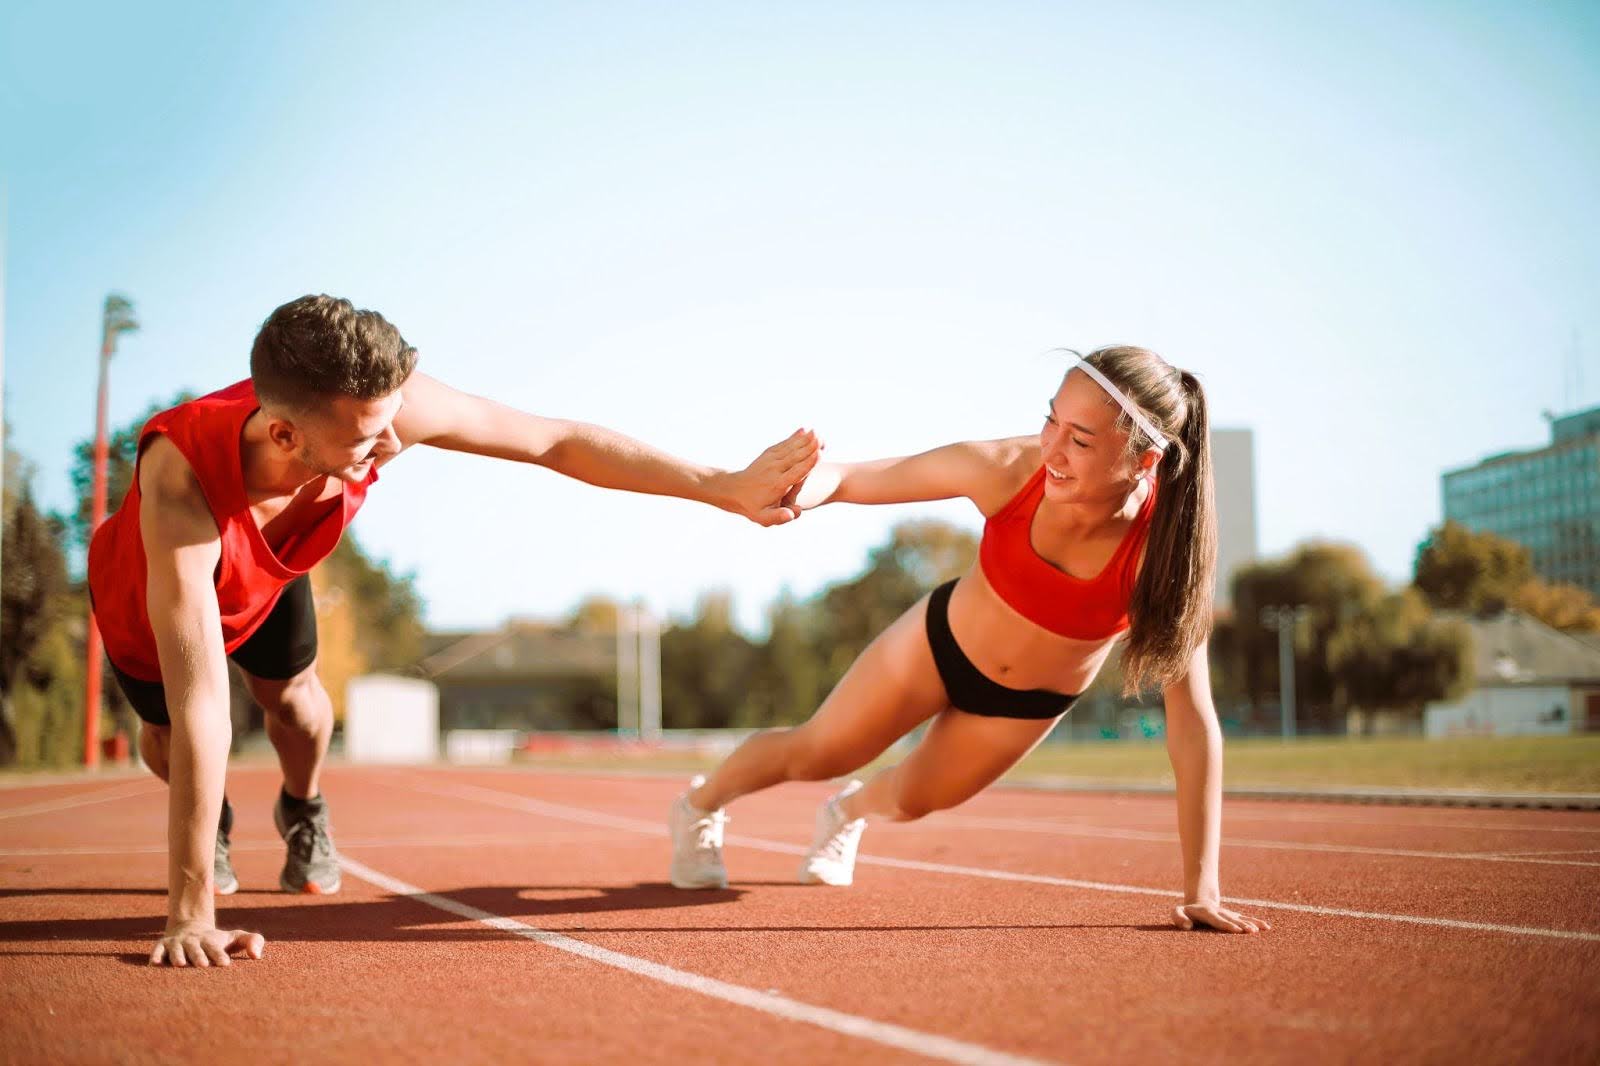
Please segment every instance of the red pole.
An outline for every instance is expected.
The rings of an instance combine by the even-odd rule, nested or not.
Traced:
[[[108,367],[115,336],[108,330],[104,338],[100,360],[92,503],[91,537],[105,519],[107,489],[108,439]],[[92,609],[88,619],[86,650],[86,691],[84,736],[85,742],[84,765],[89,768],[97,768],[99,761],[99,722],[102,705],[102,644]]]

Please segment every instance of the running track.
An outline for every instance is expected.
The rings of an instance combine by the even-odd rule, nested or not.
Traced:
[[[151,969],[143,963],[163,921],[165,791],[150,777],[91,778],[0,788],[0,1062],[338,1061],[741,1062],[1351,1062],[1600,1062],[1600,814],[1229,802],[1222,885],[1235,907],[1270,919],[1275,930],[1255,937],[1175,932],[1167,923],[1179,870],[1171,799],[992,790],[961,809],[910,826],[869,826],[855,888],[800,887],[791,879],[824,786],[790,785],[741,802],[729,827],[730,890],[684,894],[665,885],[664,810],[681,783],[659,778],[334,766],[325,778],[346,875],[337,897],[291,897],[274,891],[282,853],[269,818],[278,778],[268,769],[231,771],[239,895],[222,901],[219,921],[265,933],[267,958],[212,970]]]

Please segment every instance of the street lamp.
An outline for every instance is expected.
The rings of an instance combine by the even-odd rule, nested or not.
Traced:
[[[120,334],[138,330],[131,301],[116,293],[106,298],[102,321],[102,345],[100,353],[90,538],[104,520],[106,510],[108,446],[108,368]],[[101,638],[91,609],[88,620],[86,647],[85,740],[84,765],[90,768],[97,767],[99,759],[99,720],[101,707],[102,667]]]
[[[1265,627],[1278,632],[1279,646],[1281,730],[1284,740],[1295,738],[1296,726],[1293,641],[1295,629],[1301,621],[1309,618],[1313,612],[1309,605],[1269,605],[1260,610],[1260,621]]]

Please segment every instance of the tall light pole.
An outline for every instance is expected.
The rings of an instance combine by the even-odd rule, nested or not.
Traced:
[[[631,604],[617,603],[617,678],[618,734],[625,735],[637,730],[639,703],[639,657],[638,628],[635,608]]]
[[[1294,675],[1294,634],[1299,622],[1310,617],[1313,610],[1307,605],[1272,605],[1260,609],[1260,621],[1265,627],[1278,632],[1279,654],[1281,730],[1284,740],[1293,739],[1296,734],[1295,684]]]
[[[106,509],[108,446],[108,369],[120,334],[138,330],[131,301],[116,293],[106,298],[102,321],[102,343],[100,355],[90,537],[104,521]],[[102,700],[102,644],[92,609],[88,619],[86,648],[85,738],[84,766],[97,767],[99,759],[99,722]]]
[[[661,731],[660,625],[658,619],[640,600],[636,606],[635,616],[639,634],[639,739],[647,741],[659,740]]]
[[[617,659],[618,733],[646,740],[659,739],[661,726],[660,623],[640,599],[631,604],[619,604],[617,610]]]

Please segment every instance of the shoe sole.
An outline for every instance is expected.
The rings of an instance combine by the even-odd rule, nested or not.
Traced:
[[[831,880],[814,873],[807,867],[802,867],[797,876],[798,883],[805,885],[824,885],[832,887],[849,887],[853,882],[853,877],[842,880]]]
[[[673,887],[684,890],[721,890],[728,888],[728,882],[726,878],[709,881],[685,878],[673,874],[669,879]]]
[[[236,893],[239,889],[239,884],[236,878],[227,884],[219,884],[214,889],[215,895],[231,895]]]
[[[280,887],[283,892],[291,894],[322,895],[330,895],[338,893],[342,882],[336,878],[331,885],[323,885],[316,882],[306,882],[303,886],[297,887],[293,885],[286,879],[280,876]]]

